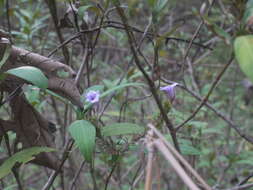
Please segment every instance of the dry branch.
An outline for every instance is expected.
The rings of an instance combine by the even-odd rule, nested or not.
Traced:
[[[27,82],[14,76],[8,75],[0,85],[0,91],[9,93],[11,95],[7,102],[9,103],[12,110],[13,119],[8,121],[0,120],[0,128],[1,126],[0,139],[5,134],[2,134],[10,130],[16,133],[17,137],[17,141],[22,143],[22,148],[26,148],[34,146],[42,146],[55,147],[54,137],[50,129],[50,122],[45,118],[31,105],[27,101],[22,93],[21,86]],[[1,73],[13,68],[16,68],[22,66],[33,66],[39,68],[47,77],[49,81],[48,88],[54,92],[62,96],[72,102],[76,106],[80,108],[82,107],[81,97],[78,89],[74,82],[75,72],[68,66],[62,63],[23,49],[13,46],[12,47],[9,58],[0,70]],[[48,167],[52,169],[57,169],[60,163],[56,153],[40,153],[33,162],[34,163]],[[64,71],[68,77],[62,78],[58,75],[59,71]],[[13,95],[11,93],[15,91],[18,91]],[[4,50],[0,50],[0,52]]]

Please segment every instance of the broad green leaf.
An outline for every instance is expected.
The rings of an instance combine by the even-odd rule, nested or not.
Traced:
[[[235,55],[241,69],[249,79],[253,82],[253,35],[244,35],[246,36],[241,36],[236,38],[234,42],[234,47]]]
[[[16,153],[6,160],[4,162],[0,167],[0,179],[4,177],[9,174],[16,163],[24,164],[34,159],[35,158],[34,156],[42,152],[50,152],[54,151],[54,149],[46,147],[31,147],[33,148],[28,148]]]
[[[48,80],[41,70],[35,67],[29,66],[24,66],[20,67],[8,70],[6,73],[13,75],[14,75],[27,81],[43,89],[46,89],[48,86]]]
[[[121,135],[134,134],[138,134],[143,133],[145,129],[142,127],[136,124],[128,123],[113,123],[115,124],[108,125],[102,128],[101,133],[104,136],[110,136]]]
[[[95,145],[96,130],[94,126],[89,122],[84,120],[77,120],[70,125],[69,130],[70,133],[78,147],[81,152],[86,160],[91,163],[92,161],[93,153]]]
[[[8,58],[9,58],[11,50],[11,45],[9,41],[7,39],[6,42],[1,42],[4,40],[0,40],[1,45],[2,44],[5,44],[5,48],[3,56],[0,58],[0,68],[4,65]]]

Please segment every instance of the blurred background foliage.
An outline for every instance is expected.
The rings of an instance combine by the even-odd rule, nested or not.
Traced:
[[[173,81],[185,86],[199,96],[204,97],[208,92],[213,82],[232,56],[233,50],[233,41],[236,36],[243,34],[250,34],[251,30],[243,25],[243,16],[247,0],[218,0],[214,1],[184,0],[128,0],[121,2],[128,19],[128,24],[138,31],[134,33],[138,44],[143,37],[143,33],[147,35],[139,47],[143,55],[151,65],[142,62],[144,68],[149,73],[156,85],[162,102],[166,106],[167,98],[163,92],[159,92],[159,86],[167,85],[164,80]],[[229,125],[208,107],[204,106],[193,119],[184,125],[178,132],[177,136],[182,153],[189,162],[210,185],[219,188],[227,188],[238,184],[253,173],[253,145],[241,138]],[[90,63],[90,82],[86,78],[87,72],[82,77],[80,88],[83,94],[88,86],[103,85],[106,91],[117,85],[123,75],[122,84],[132,82],[146,83],[143,76],[134,65],[126,34],[119,23],[121,21],[110,0],[80,0],[79,5],[77,23],[73,19],[73,14],[69,13],[68,18],[73,26],[60,28],[64,40],[69,39],[79,31],[85,29],[84,20],[90,29],[99,26],[104,11],[110,11],[103,21],[97,44],[93,48]],[[78,185],[73,189],[93,189],[95,179],[98,189],[103,189],[110,174],[112,172],[108,189],[144,189],[145,160],[147,152],[141,141],[143,136],[118,136],[110,139],[110,145],[116,153],[112,152],[97,140],[96,149],[94,171],[89,170],[88,164],[82,167]],[[23,0],[9,0],[9,21],[13,44],[18,46],[46,56],[60,44],[52,16],[47,5],[44,1]],[[252,86],[244,85],[245,77],[236,61],[232,62],[208,100],[214,109],[223,114],[234,123],[246,134],[253,134]],[[117,91],[105,112],[100,116],[96,110],[88,117],[101,125],[111,124],[115,122],[126,122],[135,123],[145,127],[149,122],[160,123],[160,114],[147,86],[138,88],[124,88]],[[75,113],[67,110],[66,106],[57,99],[55,103],[47,93],[29,84],[25,89],[25,94],[30,103],[41,113],[57,125],[56,140],[58,149],[62,151],[64,143],[69,136],[65,128],[75,120]],[[169,117],[176,127],[192,114],[200,102],[178,85],[176,89],[176,98],[168,112]],[[185,187],[169,165],[158,154],[155,164],[155,169],[161,176],[152,176],[156,179],[153,185],[154,189],[185,189]],[[49,170],[30,164],[21,168],[20,175],[25,189],[40,189],[47,180]],[[76,71],[80,68],[84,51],[82,46],[82,42],[77,38],[68,43],[67,47],[70,58],[68,64],[60,49],[51,57],[55,59],[70,65]],[[80,153],[75,149],[68,164],[69,170],[57,179],[52,189],[68,189],[83,159]],[[56,0],[58,23],[63,19],[69,7],[69,1],[61,0]],[[0,0],[0,26],[8,32],[8,20],[6,16],[6,0]],[[6,190],[17,189],[15,179],[10,175],[1,179],[0,188]],[[0,108],[1,118],[6,119],[11,118],[9,105],[5,105]],[[94,41],[97,33],[83,34],[84,42]],[[107,97],[100,102],[100,111],[110,97]],[[199,30],[193,44],[189,46],[191,40],[199,26]],[[7,154],[3,141],[0,150],[2,155]],[[14,142],[15,134],[8,133],[10,142]],[[160,128],[164,134],[169,134],[166,128]],[[156,71],[153,64],[156,58],[158,64]],[[119,27],[106,27],[111,23]],[[54,108],[56,103],[59,113]],[[169,141],[171,136],[165,135]]]

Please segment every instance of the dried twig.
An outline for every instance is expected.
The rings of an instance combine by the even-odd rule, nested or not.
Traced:
[[[146,136],[146,145],[148,152],[148,157],[146,169],[145,188],[145,190],[152,190],[152,175],[153,163],[154,151],[154,147],[153,140],[154,134],[153,130],[152,130],[148,131],[148,132]]]
[[[182,167],[179,163],[175,158],[164,144],[160,139],[156,140],[154,142],[155,147],[163,154],[166,159],[171,165],[175,170],[177,173],[188,187],[192,190],[201,190],[197,186],[186,173]]]
[[[155,132],[155,133],[162,141],[168,148],[175,157],[179,160],[181,164],[183,164],[185,168],[189,170],[194,177],[198,180],[201,185],[202,186],[207,190],[211,190],[211,188],[209,186],[202,178],[191,166],[178,152],[174,149],[160,132],[151,124],[150,124],[147,126]]]

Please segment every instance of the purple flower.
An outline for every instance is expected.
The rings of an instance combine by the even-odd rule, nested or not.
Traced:
[[[95,91],[91,90],[92,91],[87,92],[85,96],[87,102],[93,103],[97,103],[99,100],[100,95],[99,91]]]
[[[175,88],[178,84],[179,83],[174,83],[172,84],[164,87],[160,87],[161,92],[162,91],[165,91],[167,95],[171,102],[173,102],[173,101],[175,98]]]

